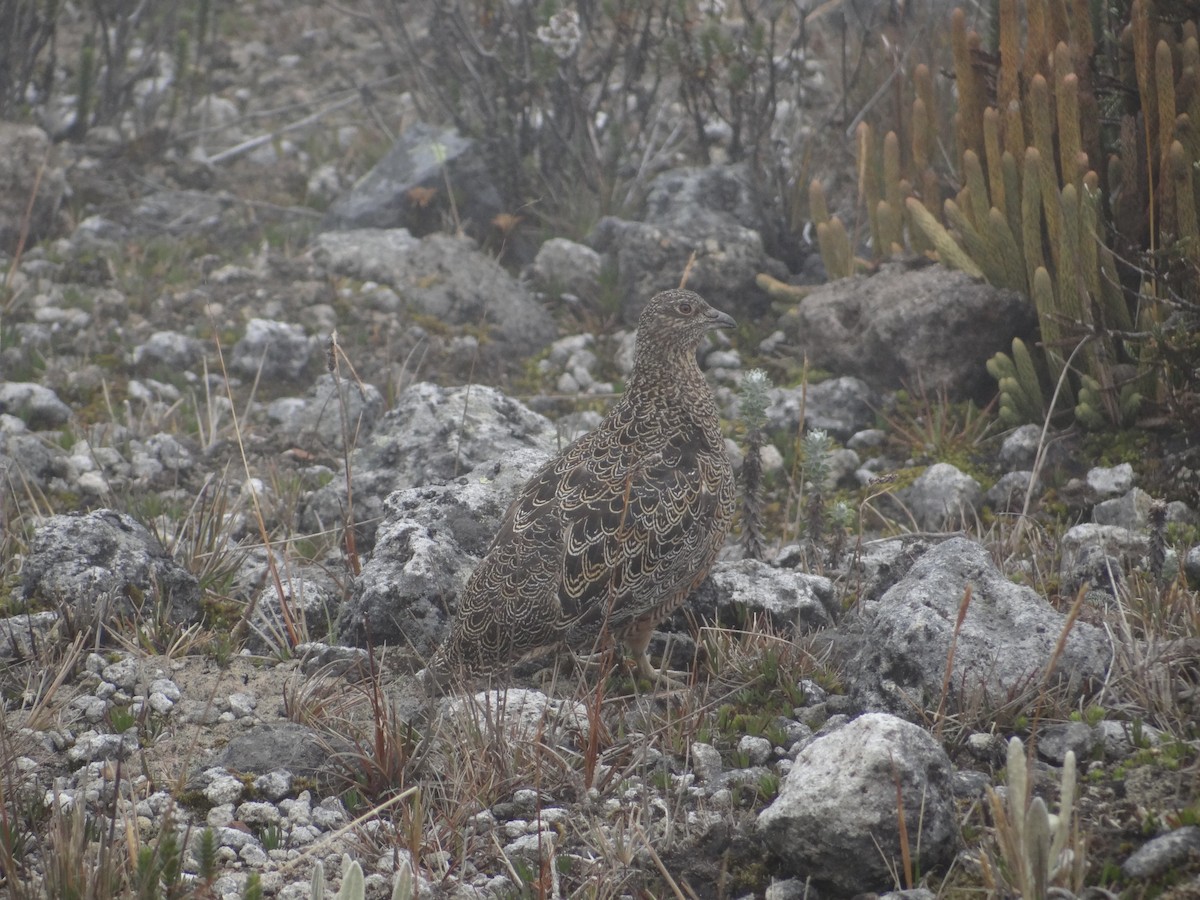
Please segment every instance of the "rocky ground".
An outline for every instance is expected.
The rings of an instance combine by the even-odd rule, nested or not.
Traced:
[[[0,315],[0,466],[5,474],[0,599],[0,877],[9,896],[311,896],[313,873],[340,885],[349,855],[366,871],[366,896],[386,896],[402,871],[419,897],[836,897],[908,889],[911,895],[1034,894],[1038,858],[1071,895],[1200,896],[1200,812],[1196,685],[1200,677],[1200,467],[1186,422],[1091,435],[1068,427],[1000,429],[984,361],[1037,325],[1027,300],[918,259],[813,290],[801,304],[772,301],[758,275],[795,283],[821,280],[814,249],[779,253],[748,167],[662,155],[637,201],[578,227],[504,208],[477,146],[448,128],[418,123],[420,98],[394,91],[377,22],[320,5],[256,3],[258,29],[230,29],[214,49],[210,93],[190,99],[187,119],[133,141],[113,127],[52,145],[46,134],[69,129],[70,103],[43,105],[39,125],[0,124],[5,216],[6,228]],[[689,285],[740,322],[702,350],[739,470],[747,457],[747,373],[765,370],[763,481],[705,586],[656,638],[651,654],[691,674],[682,690],[636,683],[620,663],[604,677],[567,659],[534,661],[501,683],[427,702],[411,676],[442,636],[457,593],[485,549],[511,495],[544,459],[596,422],[629,370],[638,305],[688,272]],[[823,64],[809,59],[796,75],[811,87],[804,134],[828,126]],[[1040,827],[1041,797],[1060,817]],[[756,523],[766,552],[746,552]]]

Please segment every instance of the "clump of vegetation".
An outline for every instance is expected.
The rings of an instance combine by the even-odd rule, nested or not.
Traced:
[[[706,162],[719,151],[729,162],[747,161],[756,179],[758,201],[766,209],[788,190],[772,144],[783,107],[797,108],[802,100],[807,32],[802,14],[789,4],[739,4],[727,14],[724,2],[685,4],[669,0],[624,0],[603,4],[472,3],[450,4],[424,0],[415,15],[411,4],[382,0],[377,5],[387,26],[388,44],[424,99],[465,133],[480,141],[508,204],[541,215],[576,216],[579,207],[617,214],[637,200],[668,157],[684,148]],[[671,109],[684,109],[682,129]],[[418,32],[412,22],[428,20],[429,27]]]
[[[1015,0],[997,6],[994,47],[987,47],[959,9],[952,15],[952,52],[958,101],[952,125],[957,153],[952,171],[942,171],[937,150],[945,136],[929,64],[913,68],[910,106],[898,110],[900,121],[882,137],[865,121],[857,129],[859,191],[876,260],[909,251],[930,254],[949,266],[1030,296],[1039,316],[1042,353],[1014,341],[1012,357],[999,353],[988,365],[1001,388],[1001,420],[1014,425],[1068,408],[1085,428],[1130,424],[1146,402],[1188,402],[1181,369],[1166,364],[1181,346],[1174,335],[1182,321],[1194,321],[1196,310],[1187,299],[1200,284],[1200,234],[1197,230],[1195,165],[1200,158],[1200,59],[1196,23],[1160,17],[1149,0],[1101,14],[1099,30],[1082,4],[1068,17],[1062,4],[1030,1],[1023,29]],[[809,206],[830,276],[846,276],[870,264],[854,258],[845,225],[828,214],[820,182],[812,183]],[[959,187],[946,197],[945,178]],[[911,135],[910,146],[903,146],[898,134]]]

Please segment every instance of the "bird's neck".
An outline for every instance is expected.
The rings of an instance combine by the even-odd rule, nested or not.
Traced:
[[[636,405],[640,409],[657,409],[670,418],[687,408],[701,407],[715,415],[715,407],[712,402],[711,392],[697,362],[695,350],[662,349],[656,348],[648,353],[640,347],[634,366],[626,385],[622,401]]]

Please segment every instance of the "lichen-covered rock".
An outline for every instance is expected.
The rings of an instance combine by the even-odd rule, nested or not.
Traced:
[[[231,370],[249,378],[292,381],[299,378],[307,368],[314,342],[305,334],[303,327],[290,323],[254,318],[247,323],[245,334],[234,346],[229,357]]]
[[[330,374],[322,374],[303,398],[279,398],[268,406],[268,415],[296,445],[340,451],[348,440],[352,446],[364,441],[383,411],[384,399],[379,390],[372,385],[344,378],[337,380]]]
[[[878,390],[921,384],[930,392],[945,390],[950,398],[991,396],[995,391],[995,382],[986,371],[985,363],[995,352],[1010,352],[1012,337],[1031,337],[1037,322],[1031,305],[1023,295],[988,285],[961,272],[934,265],[913,268],[891,263],[883,265],[877,274],[838,280],[815,290],[783,320],[785,329],[796,344],[796,355],[807,355],[810,365],[839,374],[860,376]]]
[[[904,505],[910,512],[920,528],[931,531],[950,530],[964,527],[974,522],[983,497],[982,488],[976,480],[949,463],[936,463],[928,468],[906,489],[897,493]]]
[[[782,783],[779,797],[758,816],[757,832],[782,860],[787,872],[805,876],[846,895],[889,888],[901,850],[896,803],[898,778],[904,803],[907,838],[916,865],[923,873],[952,861],[957,849],[959,826],[954,800],[951,762],[939,743],[921,728],[890,715],[875,713],[862,716],[836,731],[809,743],[799,754]]]
[[[448,618],[469,575],[489,545],[511,500],[549,455],[527,448],[479,466],[469,474],[444,485],[409,489],[389,496],[373,552],[338,617],[339,639],[359,645],[399,644],[424,657],[431,653],[444,637]]]
[[[1000,704],[1038,695],[1049,660],[1057,660],[1048,684],[1062,688],[1073,699],[1085,697],[1104,680],[1112,649],[1103,630],[1075,621],[1059,655],[1055,650],[1067,620],[1031,589],[1009,581],[996,567],[985,548],[964,538],[951,538],[924,554],[901,580],[876,601],[860,602],[862,644],[845,669],[851,693],[865,709],[885,709],[908,718],[939,703],[951,646],[955,648],[946,701],[947,714],[989,703]],[[972,597],[960,627],[957,619],[968,586]]]
[[[61,614],[68,629],[104,628],[112,617],[143,618],[162,617],[174,624],[190,624],[200,619],[200,589],[196,578],[179,565],[144,527],[129,516],[106,508],[81,515],[61,515],[52,517],[35,532],[22,573],[22,589],[25,602],[52,606]]]
[[[524,449],[536,450],[548,456],[557,449],[558,431],[549,420],[494,388],[477,385],[446,388],[423,382],[412,385],[398,397],[395,405],[377,423],[368,440],[360,444],[351,457],[354,486],[353,505],[360,553],[372,547],[377,524],[384,516],[384,500],[392,491],[446,482],[469,473],[481,464],[498,460]],[[346,505],[344,482],[340,477],[307,497],[300,511],[303,527],[316,531],[342,524]]]

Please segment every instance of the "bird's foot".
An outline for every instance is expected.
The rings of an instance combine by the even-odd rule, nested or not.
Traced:
[[[674,690],[685,689],[689,686],[690,673],[676,670],[670,670],[665,667],[658,669],[652,666],[647,655],[643,652],[636,659],[636,671],[639,678],[649,681],[653,688],[663,687]]]

